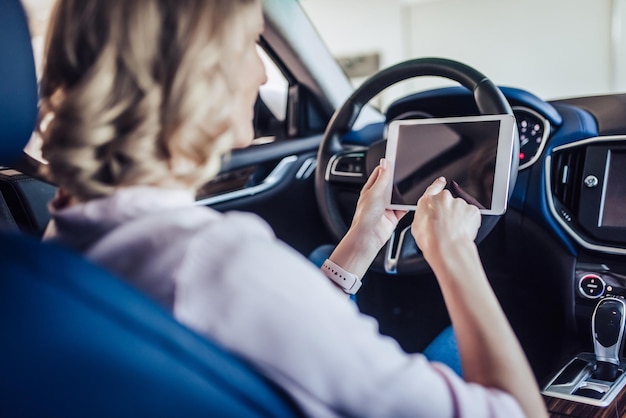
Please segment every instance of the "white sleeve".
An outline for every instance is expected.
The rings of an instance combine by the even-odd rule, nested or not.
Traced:
[[[406,354],[393,339],[380,334],[375,320],[359,313],[354,303],[345,298],[314,265],[290,248],[276,240],[258,220],[244,216],[231,216],[198,232],[190,244],[176,280],[175,316],[180,320],[251,362],[293,396],[309,416],[409,417],[500,416],[511,418],[523,415],[515,399],[502,392],[466,383],[444,365],[431,364],[422,354]]]

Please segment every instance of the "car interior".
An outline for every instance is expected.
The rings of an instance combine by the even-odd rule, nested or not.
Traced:
[[[285,79],[284,114],[277,114],[272,96],[261,92],[256,105],[254,145],[231,153],[218,176],[201,188],[195,203],[225,212],[233,210],[255,212],[271,225],[277,237],[305,256],[324,245],[337,243],[351,223],[360,189],[385,152],[388,125],[395,120],[506,114],[515,116],[516,126],[508,176],[508,208],[503,215],[484,215],[477,241],[487,276],[525,352],[552,415],[596,417],[626,414],[626,381],[623,336],[626,308],[626,93],[543,100],[522,86],[501,86],[474,67],[446,57],[416,57],[381,70],[354,88],[297,1],[265,0],[266,27],[258,46]],[[47,207],[57,188],[38,173],[42,162],[25,152],[37,117],[37,79],[27,19],[19,0],[1,0],[0,5],[0,313],[0,376],[0,416],[172,416],[183,403],[189,415],[236,416],[300,416],[299,410],[284,393],[247,364],[177,322],[170,313],[128,285],[63,247],[40,242],[50,217]],[[381,333],[395,338],[406,352],[421,352],[450,322],[437,282],[409,232],[411,213],[405,217],[364,278],[356,302],[361,312],[376,318]],[[405,95],[381,110],[371,103],[381,92],[399,83],[417,77],[441,77],[456,84]]]

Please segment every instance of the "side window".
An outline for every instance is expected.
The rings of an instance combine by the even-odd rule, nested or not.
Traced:
[[[289,85],[288,81],[275,63],[261,47],[258,47],[258,51],[264,63],[267,76],[267,82],[260,87],[259,94],[255,108],[255,143],[257,144],[272,141],[276,138],[284,136],[286,119],[288,92]]]

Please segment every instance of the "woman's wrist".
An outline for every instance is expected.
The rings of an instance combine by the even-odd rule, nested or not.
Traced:
[[[389,239],[388,235],[377,233],[375,228],[370,225],[355,222],[350,227],[345,237],[353,238],[357,245],[361,246],[363,251],[367,251],[369,253],[377,254],[380,249]]]
[[[381,247],[375,241],[364,236],[351,228],[337,246],[329,258],[329,259],[346,270],[360,277],[364,276]]]
[[[473,241],[469,240],[457,240],[452,243],[445,244],[440,242],[433,248],[423,251],[424,256],[436,275],[441,279],[447,280],[465,280],[468,271],[478,271],[482,270],[482,265],[477,247]]]

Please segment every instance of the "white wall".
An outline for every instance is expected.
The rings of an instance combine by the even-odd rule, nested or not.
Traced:
[[[385,67],[408,58],[428,56],[441,56],[464,62],[478,69],[498,84],[523,88],[545,99],[606,93],[617,90],[626,91],[626,50],[617,56],[611,46],[612,10],[618,10],[623,27],[618,44],[626,49],[626,7],[617,8],[626,0],[381,0],[300,0],[334,54],[338,56],[378,51],[381,55],[381,65]],[[440,84],[437,79],[407,83],[401,89],[422,88]]]
[[[614,6],[614,19],[616,23],[614,24],[616,42],[614,44],[615,49],[613,54],[615,62],[614,63],[614,83],[615,90],[624,92],[626,89],[626,0],[613,0]]]
[[[316,26],[333,53],[338,56],[375,52],[379,52],[384,66],[391,63],[401,61],[405,55],[403,34],[400,25],[403,10],[396,0],[300,0],[305,10]]]

